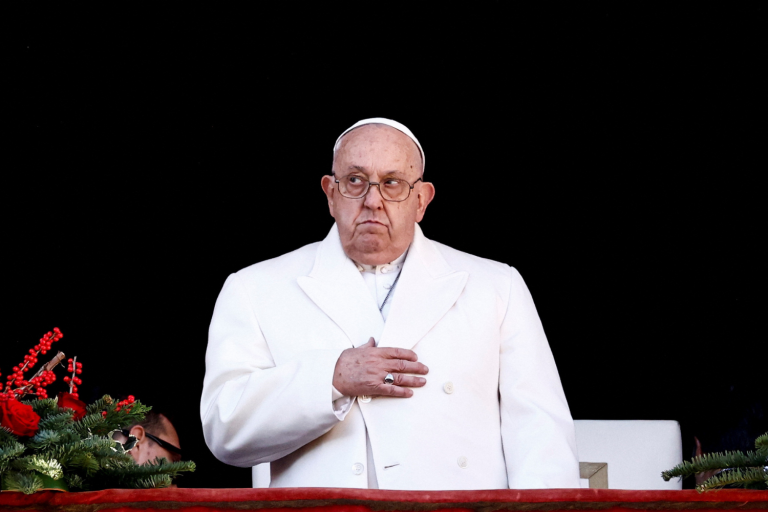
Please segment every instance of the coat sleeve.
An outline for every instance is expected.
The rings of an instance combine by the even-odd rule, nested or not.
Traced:
[[[578,458],[576,453],[575,430],[553,356],[529,291],[518,271],[511,267],[511,285],[506,313],[501,329],[499,392],[500,397],[502,440],[510,488],[580,488]]]
[[[335,365],[342,349],[304,351],[296,358],[276,366],[239,276],[233,273],[227,280],[217,300],[210,327],[206,361],[206,370],[201,402],[201,417],[206,443],[216,457],[223,462],[236,466],[247,467],[281,458],[327,432],[344,417],[334,412],[332,400],[332,382]]]

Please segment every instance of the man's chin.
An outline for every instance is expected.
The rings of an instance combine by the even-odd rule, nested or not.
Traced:
[[[370,265],[376,265],[386,263],[382,258],[387,259],[388,240],[384,240],[384,236],[371,234],[366,234],[357,237],[345,252],[354,260],[359,263]]]

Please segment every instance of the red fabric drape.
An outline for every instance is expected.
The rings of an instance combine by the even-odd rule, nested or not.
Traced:
[[[598,489],[511,490],[463,491],[399,491],[320,488],[291,488],[287,489],[197,489],[113,490],[73,493],[41,492],[33,495],[5,492],[0,493],[0,511],[19,510],[33,511],[38,510],[65,511],[70,512],[175,510],[197,512],[218,510],[307,511],[319,512],[416,511],[444,511],[459,512],[463,510],[542,512],[571,511],[620,511],[637,510],[668,511],[695,510],[701,512],[731,510],[768,510],[768,491],[723,490],[700,494],[695,491],[638,491]]]

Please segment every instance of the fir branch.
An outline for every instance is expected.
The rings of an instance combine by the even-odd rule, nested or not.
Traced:
[[[10,443],[6,443],[0,446],[0,473],[3,473],[8,467],[13,459],[22,454],[25,450],[25,446],[17,441]]]
[[[143,404],[138,400],[129,406],[121,408],[120,412],[116,410],[116,406],[110,408],[107,412],[104,422],[103,431],[97,432],[103,435],[113,430],[122,428],[130,425],[134,425],[142,421],[152,408]]]
[[[8,490],[23,492],[25,494],[32,494],[43,488],[44,485],[41,478],[34,473],[16,472],[9,472],[4,475],[3,480]]]
[[[9,428],[0,425],[0,445],[3,445],[7,443],[12,443],[18,441],[18,437],[14,434],[12,432]]]
[[[44,419],[39,420],[39,430],[62,430],[74,423],[73,417],[71,412],[58,412],[58,413],[51,415]]]
[[[74,423],[73,430],[79,434],[85,436],[90,434],[92,430],[97,431],[97,427],[102,426],[104,422],[104,419],[100,413],[94,413],[92,414],[88,414],[78,421]]]
[[[86,414],[100,413],[107,410],[115,404],[114,400],[109,395],[105,395],[101,398],[96,400],[92,403],[86,406]]]
[[[55,480],[63,477],[62,467],[60,463],[54,459],[47,458],[39,455],[33,455],[21,458],[20,458],[13,461],[11,465],[14,469],[22,471],[37,471]]]
[[[95,455],[89,452],[74,452],[68,460],[67,466],[84,470],[86,476],[93,476],[100,468],[99,462]]]
[[[49,398],[47,399],[40,399],[25,401],[21,402],[31,406],[34,412],[40,416],[41,420],[45,419],[54,414],[58,413],[57,399],[53,398]]]
[[[139,488],[166,487],[170,485],[173,479],[182,472],[190,472],[195,470],[195,463],[190,461],[169,462],[165,459],[158,458],[152,463],[136,465],[130,457],[125,461],[120,461],[100,473],[101,484],[106,488],[116,487],[125,488]]]
[[[39,452],[54,446],[62,440],[62,435],[60,431],[47,429],[45,430],[38,430],[34,437],[33,436],[27,444],[31,449]]]
[[[49,455],[59,460],[65,468],[69,466],[80,467],[82,461],[78,459],[78,455],[86,453],[98,458],[111,457],[116,453],[113,442],[107,438],[99,437],[93,437],[75,442],[56,446],[49,451]]]
[[[756,448],[757,449],[759,450],[764,449],[768,450],[768,432],[766,432],[766,433],[758,437],[755,442]]]
[[[85,480],[79,475],[75,473],[69,473],[65,475],[65,480],[70,490],[85,489]]]
[[[17,456],[24,452],[25,446],[17,441],[6,444],[0,446],[0,461],[12,458]]]
[[[763,489],[768,488],[768,469],[764,468],[750,468],[746,469],[737,469],[725,470],[713,476],[697,487],[699,492],[721,488],[730,485],[734,485],[742,487],[753,484],[761,484]]]
[[[169,487],[172,483],[172,478],[168,475],[163,474],[161,475],[152,475],[146,478],[138,480],[135,488],[141,489],[158,488],[165,488]]]
[[[766,465],[766,455],[763,453],[750,451],[746,453],[735,451],[728,452],[718,452],[710,453],[695,457],[690,461],[685,461],[670,470],[662,472],[662,478],[667,481],[674,477],[680,476],[684,477],[699,473],[706,471],[729,468],[746,468]]]

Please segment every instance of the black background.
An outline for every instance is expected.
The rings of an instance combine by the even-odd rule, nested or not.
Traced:
[[[758,398],[765,374],[765,190],[757,178],[765,173],[766,9],[758,3],[588,3],[526,7],[490,2],[451,6],[440,4],[337,4],[310,11],[295,3],[278,13],[259,6],[246,10],[165,4],[146,10],[33,6],[9,14],[3,74],[3,326],[0,370],[7,373],[43,333],[58,325],[66,335],[57,347],[84,362],[82,397],[133,395],[173,418],[188,456],[199,464],[197,473],[183,477],[181,487],[237,487],[250,485],[250,472],[217,463],[204,445],[199,417],[207,329],[216,297],[228,273],[324,238],[331,225],[319,178],[330,170],[333,142],[344,129],[359,119],[381,115],[404,122],[419,137],[427,156],[426,176],[438,189],[421,227],[430,239],[517,267],[531,289],[553,350],[575,419],[676,419],[682,423],[687,456],[699,410],[717,411],[717,390],[738,387]]]

